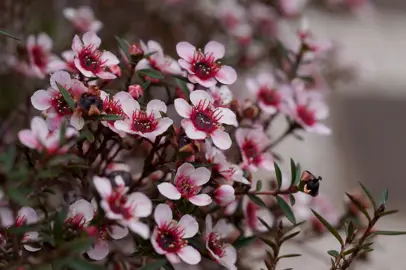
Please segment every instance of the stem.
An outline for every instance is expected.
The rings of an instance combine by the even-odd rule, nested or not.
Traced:
[[[135,72],[135,64],[130,64],[130,70],[129,68],[130,73],[125,84],[125,90],[127,91],[128,88],[131,84],[132,78]]]
[[[275,196],[280,195],[293,194],[299,192],[299,190],[297,187],[293,186],[283,190],[264,191],[253,191],[246,193],[242,192],[238,193],[235,194],[238,195],[252,194],[257,195],[268,195]]]
[[[300,127],[294,122],[292,122],[282,135],[281,135],[276,139],[271,144],[266,147],[264,151],[267,151],[273,148],[280,143],[287,137],[295,131],[295,130]]]

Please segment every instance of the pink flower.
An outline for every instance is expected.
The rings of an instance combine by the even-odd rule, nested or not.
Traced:
[[[143,96],[143,90],[142,86],[138,84],[133,84],[135,85],[131,85],[128,87],[128,91],[133,98],[138,99],[142,96]]]
[[[247,225],[245,233],[247,236],[252,235],[253,231],[261,232],[265,232],[268,230],[264,224],[258,219],[260,218],[264,220],[268,225],[272,226],[275,218],[272,214],[267,208],[259,206],[250,200],[248,196],[244,196],[242,200],[242,208],[245,219],[246,225]]]
[[[147,225],[139,221],[139,219],[150,215],[152,211],[152,202],[145,194],[138,192],[127,194],[128,188],[124,186],[124,181],[120,181],[114,188],[109,179],[96,176],[94,176],[93,181],[96,189],[101,196],[101,200],[100,204],[105,212],[106,217],[112,220],[116,220],[121,225],[128,228],[135,233],[146,239],[149,237],[150,231]]]
[[[165,117],[161,117],[161,112],[166,113],[167,109],[165,103],[159,100],[152,100],[148,103],[145,111],[141,109],[139,104],[136,100],[132,99],[127,99],[126,101],[122,102],[121,106],[124,113],[127,118],[124,120],[115,122],[115,128],[126,133],[138,135],[146,138],[153,142],[154,142],[157,136],[165,132],[173,123],[172,119]]]
[[[279,5],[282,13],[286,16],[291,17],[298,16],[303,10],[307,4],[308,0],[279,0]]]
[[[108,94],[103,91],[102,90],[100,95],[102,100],[103,100],[103,112],[106,114],[111,115],[115,115],[123,117],[127,117],[126,116],[122,108],[122,104],[128,100],[133,100],[132,96],[127,92],[121,91],[115,94],[113,98],[111,98]],[[110,121],[102,121],[103,125],[108,127],[114,132],[118,134],[122,137],[126,136],[125,135],[125,132],[116,129],[115,126],[115,122],[117,121],[112,120]]]
[[[186,263],[192,265],[198,264],[201,260],[201,255],[196,249],[191,246],[187,245],[187,240],[184,239],[193,237],[198,231],[198,224],[194,217],[185,214],[178,222],[173,219],[172,210],[167,204],[159,204],[156,208],[154,214],[154,218],[157,225],[155,228],[151,237],[151,243],[155,250],[158,254],[165,255],[169,262],[175,264],[180,262],[180,259]]]
[[[215,41],[211,41],[204,47],[204,52],[200,49],[196,49],[194,46],[187,42],[181,42],[177,44],[176,49],[178,54],[182,59],[178,60],[180,66],[186,70],[187,70],[189,80],[193,83],[197,83],[205,87],[211,87],[215,85],[217,81],[223,84],[233,84],[237,78],[237,73],[232,67],[224,65],[219,61],[224,57],[225,49],[223,45]]]
[[[286,100],[287,102],[283,109],[284,113],[288,115],[295,121],[305,130],[309,132],[313,132],[325,135],[331,134],[331,130],[319,121],[327,118],[329,113],[328,108],[320,99],[320,95],[305,90],[303,82],[294,80],[292,83],[292,87],[294,92],[294,99],[292,98]]]
[[[39,152],[44,152],[48,154],[59,154],[66,153],[70,146],[68,145],[60,146],[60,134],[61,130],[49,131],[46,122],[41,117],[35,116],[31,121],[31,129],[27,129],[19,131],[18,136],[22,144],[31,149],[35,149]],[[74,128],[68,127],[66,129],[65,138],[68,139],[78,134]]]
[[[258,170],[258,168],[262,168],[268,171],[274,171],[273,159],[270,153],[265,152],[266,148],[269,144],[268,136],[264,133],[262,129],[251,129],[241,128],[236,130],[235,136],[241,152],[243,160],[242,166],[247,167],[249,170],[254,172]]]
[[[95,19],[93,11],[90,7],[86,6],[82,6],[77,9],[71,8],[65,8],[63,11],[65,18],[72,22],[72,23],[77,30],[81,32],[86,32],[90,31],[97,32],[101,29],[103,25],[100,21]]]
[[[223,85],[219,87],[215,86],[214,86],[209,89],[211,94],[213,98],[213,103],[215,107],[226,107],[231,103],[233,99],[233,95],[231,91],[227,85]]]
[[[246,12],[243,6],[242,6],[235,0],[223,0],[218,3],[218,4],[215,11],[215,15],[222,23],[225,26],[230,29],[233,29],[241,23],[245,21],[246,17]]]
[[[190,105],[186,100],[179,98],[174,101],[175,108],[178,114],[184,118],[181,123],[188,137],[193,140],[202,140],[209,136],[212,138],[214,144],[219,148],[223,150],[230,148],[232,142],[228,133],[223,130],[222,124],[238,126],[235,114],[229,108],[215,107],[213,104],[213,99],[206,91],[200,90],[195,90],[190,95],[190,99],[193,106]]]
[[[79,73],[79,71],[76,67],[74,63],[74,59],[76,54],[74,51],[70,50],[67,50],[61,53],[63,59],[64,59],[66,66],[66,70],[72,73]]]
[[[220,206],[225,206],[229,204],[235,200],[235,192],[234,188],[230,185],[225,184],[220,186],[213,192],[213,197],[216,203]]]
[[[68,91],[72,98],[78,100],[81,95],[87,91],[87,87],[84,86],[83,83],[75,79],[71,79],[70,74],[65,71],[58,71],[51,75],[50,82],[51,87],[46,90],[39,90],[34,93],[31,98],[31,102],[35,109],[46,112],[48,127],[52,130],[59,128],[65,117],[70,117],[70,124],[79,130],[83,128],[84,124],[84,120],[81,116],[74,114],[62,95],[57,84],[58,83]]]
[[[150,56],[139,61],[135,68],[136,70],[147,69],[153,68],[165,74],[174,74],[181,75],[182,71],[176,60],[170,57],[165,55],[161,46],[158,42],[150,40],[145,44],[144,42],[140,41],[141,48],[145,54],[151,54]]]
[[[195,169],[193,165],[189,163],[183,163],[178,169],[174,179],[174,184],[168,183],[162,183],[157,186],[160,193],[166,197],[172,200],[179,200],[180,198],[184,198],[189,201],[193,204],[199,206],[204,206],[209,205],[212,201],[211,197],[206,194],[198,194],[201,190],[203,185],[209,181],[211,176],[211,172],[207,168],[201,167]]]
[[[237,260],[237,252],[235,248],[229,243],[225,242],[225,238],[227,237],[230,232],[230,225],[227,224],[225,219],[219,220],[213,228],[213,223],[211,215],[207,215],[205,222],[206,222],[205,235],[206,248],[208,251],[210,256],[217,262],[222,265],[226,268],[230,270],[237,270],[235,264]]]
[[[74,63],[76,68],[86,77],[98,77],[102,79],[115,79],[117,76],[107,70],[108,66],[117,65],[119,62],[118,58],[115,55],[108,51],[100,51],[99,48],[101,43],[101,39],[97,36],[95,32],[87,32],[82,37],[83,43],[80,39],[76,34],[74,38],[72,44],[72,48],[75,53]]]
[[[246,84],[249,91],[254,95],[255,95],[257,100],[258,100],[258,104],[262,111],[268,114],[275,114],[279,109],[284,100],[287,95],[287,90],[281,87],[277,87],[273,75],[271,74],[262,73],[255,79],[247,79]]]

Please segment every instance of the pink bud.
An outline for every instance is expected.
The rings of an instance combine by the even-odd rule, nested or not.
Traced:
[[[141,85],[135,84],[134,85],[130,85],[128,88],[128,92],[130,93],[132,97],[136,99],[140,98],[143,94],[143,89]]]
[[[117,65],[112,65],[108,67],[111,72],[118,77],[122,76],[121,75],[121,68]]]
[[[129,49],[129,54],[134,57],[139,58],[141,58],[144,54],[144,52],[140,45],[141,44],[135,43],[131,45]]]
[[[92,237],[98,237],[99,235],[99,231],[96,226],[90,226],[85,229],[88,235]]]
[[[218,205],[223,206],[227,205],[235,200],[235,193],[234,188],[230,185],[224,184],[226,185],[222,185],[214,191],[213,196],[214,199]]]

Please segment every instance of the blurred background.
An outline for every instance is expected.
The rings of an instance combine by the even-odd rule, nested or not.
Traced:
[[[316,174],[323,176],[321,192],[331,198],[337,208],[342,208],[344,192],[356,187],[359,181],[368,186],[377,198],[384,188],[389,188],[389,208],[399,208],[404,214],[383,221],[379,229],[406,230],[406,180],[404,176],[406,145],[406,123],[403,119],[406,114],[406,37],[405,33],[406,19],[406,0],[377,0],[360,10],[343,5],[312,3],[302,10],[303,1],[279,0],[283,3],[292,2],[298,4],[298,13],[273,15],[259,24],[271,23],[268,35],[274,35],[287,43],[293,42],[301,15],[307,16],[314,36],[334,42],[338,49],[328,56],[328,65],[324,65],[326,80],[333,84],[328,100],[331,110],[331,115],[327,123],[332,128],[333,134],[328,137],[305,133],[303,142],[291,137],[276,148],[286,161],[290,156]],[[95,17],[104,24],[100,32],[104,46],[117,54],[116,35],[132,41],[153,39],[161,43],[166,53],[176,58],[175,46],[178,41],[186,40],[196,45],[204,44],[209,40],[214,39],[224,42],[227,50],[232,52],[226,62],[237,67],[240,81],[231,88],[242,95],[246,95],[243,79],[266,65],[267,60],[261,61],[261,40],[255,42],[255,46],[244,46],[245,54],[239,51],[248,30],[243,29],[231,34],[231,42],[229,29],[220,28],[217,21],[211,19],[222,12],[235,11],[234,1],[190,0],[79,0],[75,1],[61,0],[0,0],[0,28],[5,29],[24,40],[30,34],[45,32],[54,40],[53,52],[59,53],[69,48],[74,32],[71,24],[63,15],[63,10],[68,7],[90,6],[94,11]],[[34,78],[25,78],[14,72],[10,63],[10,55],[17,55],[17,41],[0,37],[0,122],[3,126],[0,135],[4,141],[8,139],[6,130],[17,129],[27,121],[19,116],[18,111],[24,110],[32,92],[46,85],[46,81]],[[403,246],[406,237],[378,239],[376,250],[369,262],[357,265],[355,269],[390,270],[406,269],[406,259]],[[299,247],[294,245],[287,247],[297,253],[304,253],[302,258],[283,261],[280,268],[292,267],[296,269],[328,269],[329,259],[325,251],[336,247],[333,239],[326,237],[305,243]],[[271,131],[278,135],[283,128],[282,123],[279,129],[275,127]],[[260,264],[251,269],[260,269]],[[259,11],[254,17],[263,15]],[[355,1],[340,1],[350,3]]]

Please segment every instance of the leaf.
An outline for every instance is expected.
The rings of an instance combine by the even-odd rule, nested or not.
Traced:
[[[143,59],[147,58],[156,53],[158,52],[156,51],[154,51],[143,55]]]
[[[98,119],[101,121],[108,121],[123,120],[122,116],[117,115],[113,114],[102,114],[98,116]]]
[[[295,232],[286,236],[282,238],[281,242],[284,242],[293,238],[299,234],[300,234],[300,231],[296,231],[298,232]]]
[[[339,252],[335,250],[330,250],[326,252],[331,256],[335,258],[339,256]]]
[[[237,239],[233,244],[233,246],[237,249],[241,248],[250,244],[258,237],[255,236],[252,236],[248,237],[242,237]]]
[[[294,185],[296,178],[296,165],[293,159],[291,157],[290,161],[291,171],[291,186]]]
[[[322,217],[322,216],[312,209],[311,210],[316,217],[326,228],[339,242],[342,245],[344,245],[344,242],[342,238],[336,229]]]
[[[296,223],[296,220],[293,212],[291,208],[282,197],[278,196],[276,196],[276,198],[277,202],[285,216],[286,216],[288,220],[294,224]]]
[[[271,224],[270,226],[266,221],[259,217],[257,217],[264,226],[270,231],[272,230]]]
[[[27,205],[29,202],[27,198],[27,192],[24,192],[24,190],[20,188],[14,187],[7,189],[7,193],[10,198],[11,199],[15,202],[21,205]]]
[[[160,269],[160,267],[164,266],[167,262],[166,260],[162,259],[160,260],[158,260],[150,263],[146,265],[139,269],[140,270],[156,270]]]
[[[128,43],[128,42],[121,38],[117,36],[115,37],[117,41],[120,48],[123,52],[129,61],[129,59],[131,59],[129,52],[129,47],[130,47]]]
[[[290,193],[289,195],[289,199],[291,206],[294,206],[296,201],[295,200],[295,196],[294,198],[293,194]]]
[[[380,213],[378,213],[378,216],[381,217],[388,215],[394,214],[399,212],[399,210],[390,210]]]
[[[282,174],[280,169],[276,162],[274,162],[275,173],[278,186],[278,189],[280,189],[282,185]]]
[[[377,209],[375,200],[374,199],[366,187],[361,183],[359,183],[362,188],[364,192],[368,197],[370,201],[373,206],[374,210],[376,210]]]
[[[296,169],[295,180],[293,184],[294,186],[298,185],[301,180],[301,165],[298,163],[296,167]]]
[[[36,229],[36,225],[34,224],[32,225],[23,225],[19,227],[11,227],[6,231],[13,234],[15,234],[20,235],[30,231],[32,231]]]
[[[63,120],[61,125],[59,137],[59,146],[63,146],[65,142],[65,137],[66,133],[67,125],[65,120]]]
[[[288,255],[283,255],[278,257],[278,259],[286,258],[290,258],[302,256],[301,254],[286,254]]]
[[[185,81],[178,78],[175,78],[176,83],[180,89],[187,99],[189,99],[190,92],[187,86]]]
[[[189,82],[188,78],[180,75],[177,75],[173,74],[172,77],[175,77],[173,78],[178,79],[184,82],[188,83]]]
[[[369,222],[370,220],[371,222],[371,218],[364,206],[355,198],[350,194],[346,192],[347,193],[345,193],[348,198],[353,202],[351,203],[354,203],[361,212],[365,215]]]
[[[0,35],[2,35],[16,40],[20,41],[21,39],[11,34],[5,30],[4,29],[0,29]]]
[[[259,238],[267,245],[272,248],[273,252],[276,253],[278,252],[279,248],[277,244],[272,241],[268,239],[266,239],[262,237]]]
[[[258,195],[248,193],[248,195],[247,193],[248,197],[252,200],[251,201],[258,205],[262,207],[266,207],[266,206],[262,199],[257,196]]]
[[[388,236],[405,235],[406,233],[406,231],[375,231],[370,235],[381,235]]]
[[[156,70],[152,69],[140,69],[142,70],[138,70],[137,73],[142,76],[146,76],[157,79],[164,79],[164,75],[160,72]]]
[[[57,82],[56,83],[64,99],[67,103],[71,109],[73,112],[75,108],[75,102],[67,90],[61,85]]]
[[[12,169],[14,165],[14,163],[16,156],[16,147],[13,145],[9,147],[6,154],[4,164],[4,168],[5,172],[10,172]]]
[[[64,222],[68,212],[68,210],[67,208],[63,208],[62,210],[57,212],[55,216],[53,230],[53,234],[55,239],[56,245],[58,245],[62,239],[63,235],[63,232]]]
[[[351,238],[353,235],[355,231],[355,228],[352,220],[350,220],[348,224],[346,232],[347,234],[347,238]]]
[[[90,130],[86,129],[81,132],[79,137],[78,137],[77,141],[82,141],[80,140],[85,139],[87,140],[91,143],[93,143],[95,139],[94,135],[93,134]]]
[[[380,206],[386,206],[388,198],[388,189],[385,189],[378,204],[380,208]]]
[[[81,270],[101,270],[106,269],[101,265],[97,265],[99,264],[92,263],[82,258],[73,258],[67,262],[66,265],[74,269]]]
[[[94,239],[89,237],[85,237],[87,238],[82,238],[76,239],[72,241],[64,243],[63,247],[62,248],[67,251],[73,253],[79,253],[85,251],[91,246],[94,241]]]
[[[151,81],[148,80],[144,82],[141,86],[144,92],[145,91],[146,91],[149,86],[150,86],[151,82]]]
[[[256,191],[260,191],[262,188],[262,181],[260,180],[258,180],[256,184]]]

